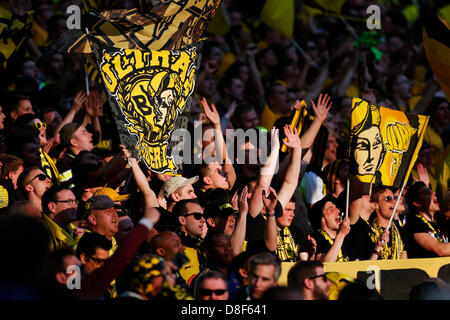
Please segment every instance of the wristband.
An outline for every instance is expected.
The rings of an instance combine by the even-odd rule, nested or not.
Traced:
[[[141,218],[139,221],[139,223],[145,226],[149,231],[152,230],[153,226],[153,222],[150,219],[146,218]]]
[[[274,217],[277,215],[274,213],[266,213],[266,217]]]

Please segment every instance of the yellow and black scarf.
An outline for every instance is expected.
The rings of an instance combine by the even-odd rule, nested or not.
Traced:
[[[322,229],[318,229],[319,233],[329,242],[331,246],[334,244],[334,239],[333,239],[329,236],[327,232]],[[338,256],[336,260],[336,262],[346,262],[348,261],[348,257],[345,257],[342,252],[342,248],[341,250],[340,248]]]
[[[390,233],[391,241],[384,245],[380,253],[380,258],[383,260],[389,260],[401,259],[401,254],[404,249],[404,244],[401,238],[400,233],[394,223],[392,223]],[[371,230],[370,237],[373,244],[377,244],[378,239],[385,230],[379,223],[377,217],[373,216],[370,224]]]

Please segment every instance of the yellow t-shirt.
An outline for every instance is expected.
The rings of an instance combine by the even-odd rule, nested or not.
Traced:
[[[260,119],[260,126],[262,126],[268,130],[270,131],[278,119],[284,116],[289,116],[287,115],[281,115],[277,114],[271,110],[267,104],[266,105]]]
[[[189,286],[192,280],[200,271],[200,265],[199,263],[197,250],[195,248],[187,247],[186,247],[184,252],[186,256],[189,260],[189,262],[181,268],[179,269],[179,273],[184,280]]]

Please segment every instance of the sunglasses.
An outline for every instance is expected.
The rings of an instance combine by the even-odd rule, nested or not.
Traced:
[[[182,216],[188,217],[186,216],[192,216],[190,215],[195,216],[193,217],[197,220],[201,220],[203,216],[203,214],[199,212],[193,212],[195,213],[190,213]]]
[[[35,124],[34,122],[34,126],[38,129],[41,129],[43,126],[43,128],[47,128],[47,127],[46,123],[40,122],[36,122]]]
[[[392,196],[394,197],[390,196],[388,196],[384,198],[385,201],[390,202],[393,200],[396,200],[394,201],[398,200],[398,196]]]
[[[327,281],[327,275],[328,274],[325,273],[321,274],[310,277],[308,278],[310,279],[323,278],[324,281]]]
[[[101,259],[90,256],[91,261],[92,260],[97,264],[102,264],[108,259]]]
[[[31,183],[31,182],[37,178],[41,181],[45,181],[48,177],[48,176],[42,173],[37,175],[28,182],[25,184],[27,185]]]
[[[222,295],[226,293],[228,291],[225,289],[218,289],[214,290],[206,289],[199,289],[199,294],[202,296],[210,296],[214,293],[217,297],[217,295]]]

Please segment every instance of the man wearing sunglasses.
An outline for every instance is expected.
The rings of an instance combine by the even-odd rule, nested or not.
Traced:
[[[197,286],[196,291],[194,295],[196,300],[228,300],[229,294],[227,288],[227,280],[223,273],[216,271],[209,271],[200,275],[197,281]]]
[[[398,212],[395,214],[389,231],[385,231],[391,217],[393,210],[398,199],[389,187],[381,186],[373,187],[371,198],[371,201],[374,203],[375,211],[372,215],[369,220],[371,227],[371,231],[370,238],[374,247],[371,259],[375,258],[375,254],[377,259],[407,259],[406,236],[401,234],[398,224]]]
[[[189,286],[193,279],[200,271],[200,266],[203,265],[206,259],[202,247],[203,238],[202,240],[203,229],[206,222],[203,213],[203,209],[197,199],[188,199],[177,202],[173,209],[173,213],[178,219],[179,228],[175,232],[180,238],[185,248],[185,254],[190,261],[180,269],[179,272],[181,276]]]
[[[288,273],[288,287],[299,289],[303,297],[303,300],[329,300],[329,291],[331,283],[328,279],[326,274],[323,269],[323,263],[319,261],[299,261],[293,266],[292,266]]]
[[[39,133],[39,142],[40,146],[39,150],[40,158],[40,165],[45,173],[47,174],[54,184],[58,184],[60,179],[59,172],[53,159],[47,153],[50,149],[53,143],[53,142],[50,143],[47,139],[46,124],[41,121],[38,117],[33,114],[28,113],[18,117],[13,125],[16,127],[30,127],[37,130]]]
[[[24,194],[25,198],[33,202],[36,206],[42,213],[42,204],[41,200],[44,193],[47,190],[51,187],[51,181],[47,175],[38,167],[33,166],[24,170],[24,172],[19,176],[18,182],[19,190]]]

